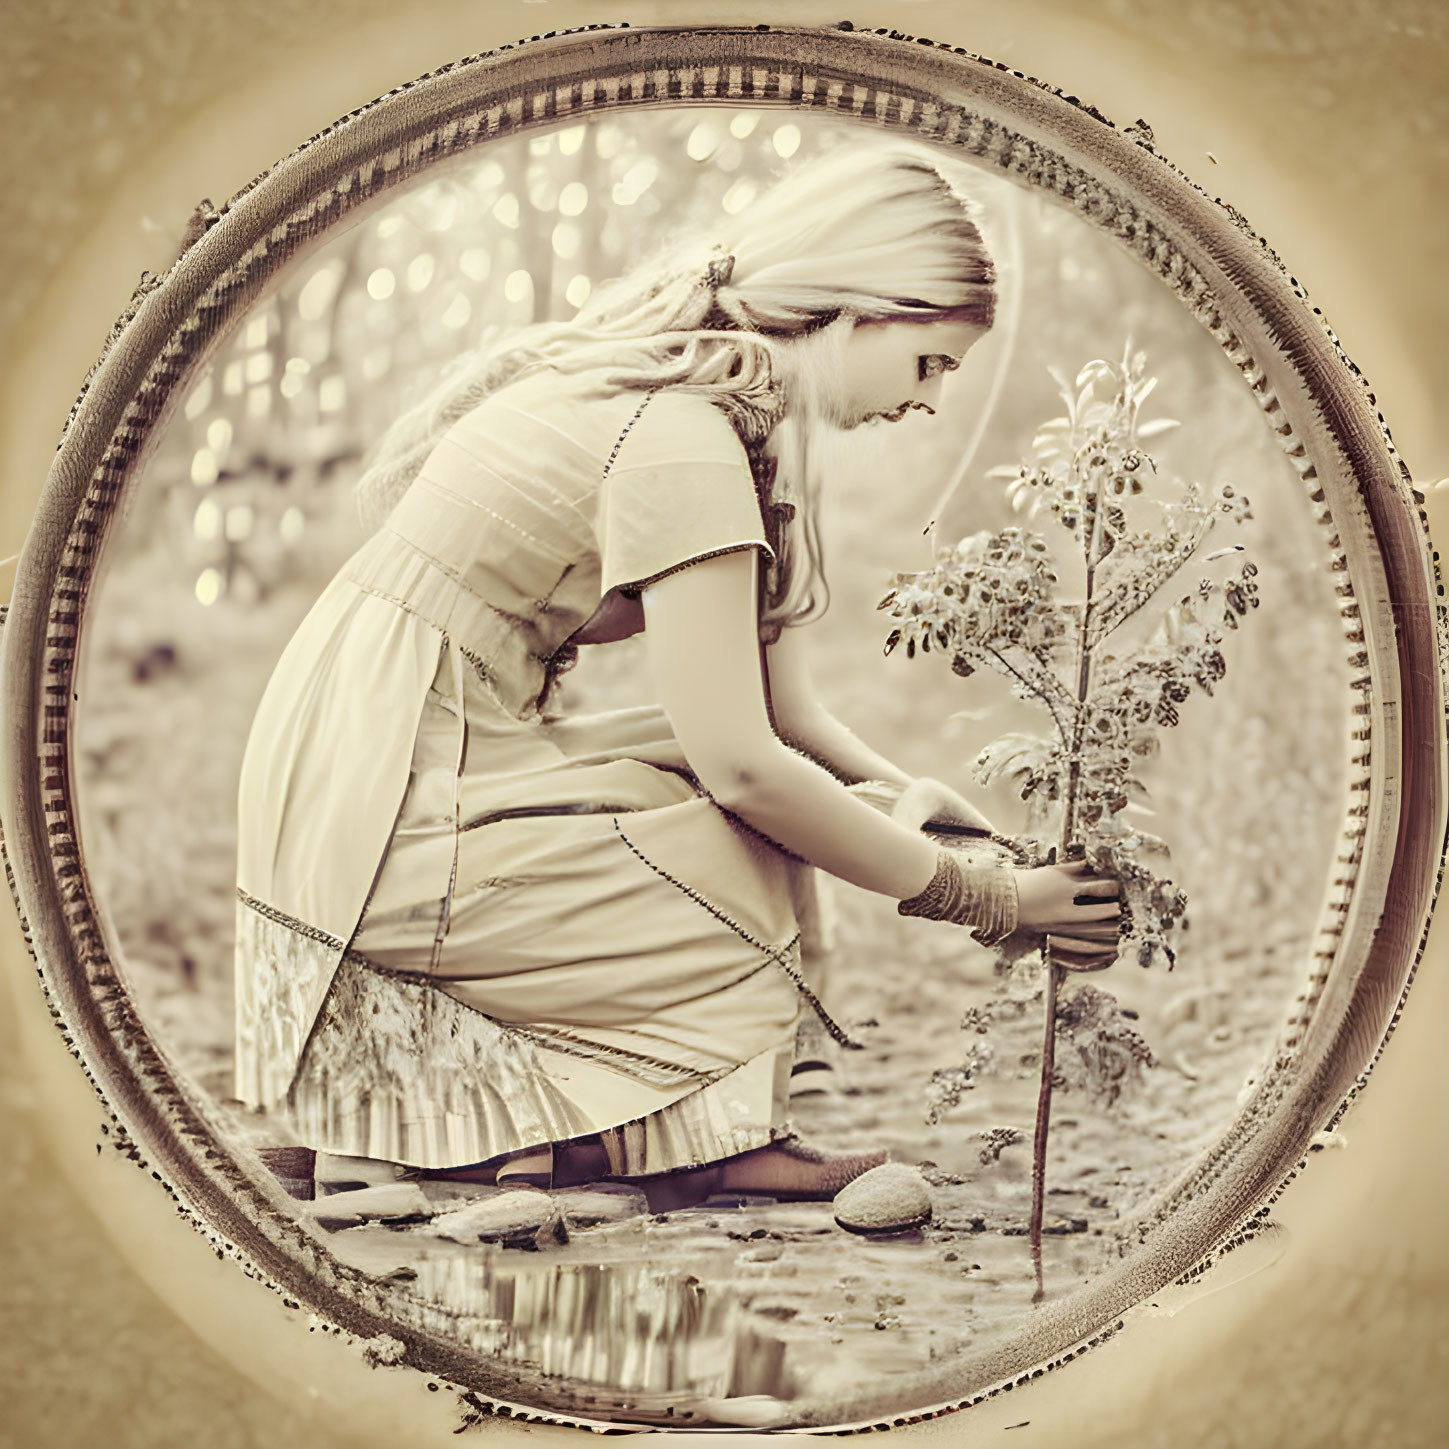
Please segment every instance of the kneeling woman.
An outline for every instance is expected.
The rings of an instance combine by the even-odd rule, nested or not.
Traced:
[[[713,1189],[827,1196],[881,1156],[831,1157],[799,1143],[783,1125],[801,1001],[833,1028],[801,970],[800,922],[816,868],[993,940],[1019,927],[1054,934],[1058,960],[1095,961],[1116,949],[1116,885],[1063,866],[1024,871],[971,863],[917,831],[927,813],[979,827],[973,807],[941,785],[914,781],[827,715],[811,691],[799,637],[823,603],[813,437],[924,405],[993,318],[994,272],[968,209],[922,152],[854,148],[798,171],[736,219],[716,247],[684,246],[597,294],[571,323],[536,325],[471,358],[389,432],[360,487],[379,527],[331,581],[284,651],[254,718],[239,786],[236,1078],[244,1102],[282,1112],[303,1142],[321,1151],[442,1173],[486,1164],[498,1177],[557,1183],[598,1175],[641,1180],[657,1203],[693,1200]],[[642,631],[659,705],[570,717],[553,709],[555,680],[580,649]],[[851,791],[856,781],[885,781],[907,804],[892,819]]]

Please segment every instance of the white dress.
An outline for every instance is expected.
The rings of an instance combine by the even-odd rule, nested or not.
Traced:
[[[800,1001],[801,921],[810,927],[814,870],[715,806],[690,772],[662,710],[653,706],[566,718],[549,710],[551,688],[581,639],[604,642],[642,628],[641,587],[695,559],[751,547],[774,559],[749,458],[725,416],[700,395],[611,391],[595,377],[540,370],[504,387],[449,430],[384,525],[338,572],[285,649],[256,713],[240,777],[236,973],[237,1095],[319,1149],[436,1168],[475,1162],[527,1146],[600,1131],[615,1172],[641,1173],[707,1161],[768,1143],[782,1126]]]

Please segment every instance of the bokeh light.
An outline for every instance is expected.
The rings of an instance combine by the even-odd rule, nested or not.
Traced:
[[[566,260],[571,259],[578,255],[582,240],[582,234],[579,227],[569,222],[560,222],[553,230],[551,238],[552,249],[557,256]]]
[[[222,586],[222,575],[215,567],[207,567],[197,578],[195,586],[195,596],[202,605],[209,606],[215,603],[220,595]]]
[[[511,229],[517,229],[520,223],[521,211],[519,200],[515,194],[511,192],[502,194],[492,208],[492,214],[498,222]]]
[[[793,156],[799,148],[802,139],[799,127],[791,123],[787,123],[776,128],[772,134],[771,141],[774,150],[783,160]]]
[[[203,498],[197,507],[193,519],[193,532],[199,540],[214,540],[220,536],[222,525],[222,513],[214,499],[208,496]]]
[[[215,453],[208,447],[197,449],[192,459],[190,473],[191,481],[198,486],[208,486],[216,482],[219,472],[219,465]]]
[[[443,326],[451,330],[460,329],[468,323],[472,315],[472,304],[465,294],[461,293],[454,297],[440,319]]]

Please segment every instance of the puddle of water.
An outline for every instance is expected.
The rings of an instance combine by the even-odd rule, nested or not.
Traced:
[[[783,1342],[749,1321],[738,1294],[693,1275],[640,1263],[537,1260],[537,1255],[502,1252],[431,1257],[418,1261],[414,1292],[454,1315],[454,1331],[476,1349],[557,1377],[605,1387],[615,1392],[678,1396],[689,1399],[761,1394],[787,1399],[794,1393]]]

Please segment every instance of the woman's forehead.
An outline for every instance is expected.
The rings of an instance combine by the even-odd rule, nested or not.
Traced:
[[[939,320],[927,323],[900,322],[902,343],[922,354],[942,354],[959,357],[987,332],[985,328],[971,322],[951,320]]]

